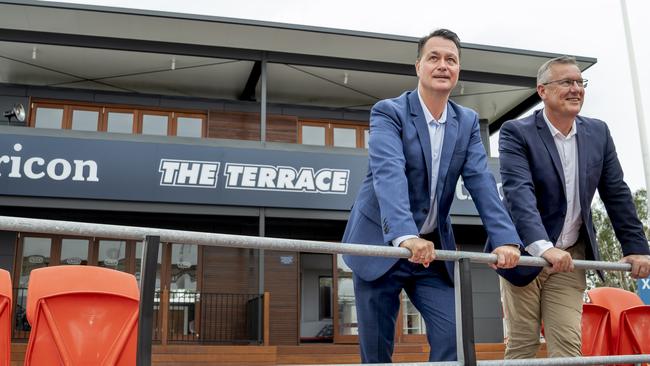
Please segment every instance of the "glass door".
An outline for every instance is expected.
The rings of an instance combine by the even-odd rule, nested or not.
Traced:
[[[334,267],[336,270],[334,273],[334,292],[335,296],[334,309],[334,339],[335,343],[358,343],[358,334],[356,309],[352,276],[352,271],[343,260],[342,255],[338,254],[334,259]]]

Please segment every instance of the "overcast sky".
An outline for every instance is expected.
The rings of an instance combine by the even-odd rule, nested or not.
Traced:
[[[317,1],[299,0],[256,0],[234,1],[206,0],[138,0],[85,0],[63,1],[67,2],[177,12],[308,25],[421,37],[436,28],[444,27],[454,30],[464,42],[584,56],[597,58],[598,62],[582,75],[590,81],[582,114],[604,120],[610,127],[628,183],[633,190],[645,187],[645,182],[636,114],[620,0],[556,0],[534,1],[510,0],[456,0],[452,1],[416,0],[395,2],[340,0]],[[650,124],[650,26],[650,0],[626,0],[637,65],[646,124]]]

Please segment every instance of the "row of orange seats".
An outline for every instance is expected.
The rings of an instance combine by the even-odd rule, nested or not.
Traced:
[[[593,289],[587,292],[591,302],[583,305],[582,326],[582,351],[584,356],[627,355],[638,354],[650,354],[650,306],[644,305],[642,300],[634,293],[616,288],[602,287]]]
[[[131,366],[136,364],[139,294],[137,282],[133,275],[113,270],[90,266],[56,266],[36,269],[31,272],[27,295],[26,315],[31,328],[24,365],[106,365]],[[7,271],[0,270],[0,366],[10,366],[11,318],[12,291],[10,276]]]

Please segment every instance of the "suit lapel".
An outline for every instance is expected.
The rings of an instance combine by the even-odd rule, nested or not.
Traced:
[[[444,139],[441,153],[436,192],[436,197],[441,197],[444,184],[453,154],[456,145],[459,125],[455,111],[451,104],[447,102],[447,120],[445,124]]]
[[[416,90],[411,93],[409,97],[410,111],[412,119],[411,120],[416,129],[426,164],[427,176],[427,191],[430,191],[431,183],[431,168],[432,162],[430,136],[428,128],[416,89]]]
[[[581,208],[590,207],[590,205],[586,205],[584,198],[586,198],[586,181],[587,177],[586,164],[587,153],[586,147],[588,136],[588,131],[585,130],[587,126],[578,116],[576,119],[577,139],[578,161],[578,166],[579,172],[578,176],[579,182],[579,194],[580,198]]]
[[[542,110],[537,112],[535,117],[539,135],[551,157],[555,170],[561,180],[563,190],[566,196],[565,186],[566,187],[565,179],[561,162],[558,151],[550,131],[544,119]]]

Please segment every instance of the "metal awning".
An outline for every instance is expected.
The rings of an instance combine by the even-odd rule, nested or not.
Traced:
[[[417,83],[414,66],[418,38],[364,32],[207,16],[35,1],[0,1],[0,82],[4,83],[222,99],[255,99],[259,92],[259,64],[262,59],[268,61],[268,102],[275,103],[368,110],[377,100],[395,96],[406,90],[413,89]],[[461,79],[451,98],[475,110],[491,124],[491,131],[496,130],[505,119],[513,118],[538,102],[535,89],[535,75],[540,64],[558,54],[463,43]],[[597,61],[593,58],[577,56],[580,69],[585,70]]]

